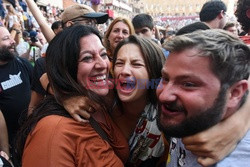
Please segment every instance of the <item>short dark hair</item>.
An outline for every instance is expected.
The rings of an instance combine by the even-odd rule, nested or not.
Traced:
[[[54,32],[54,30],[60,28],[58,27],[62,26],[62,22],[60,21],[56,21],[52,23],[54,24],[51,25],[51,28]]]
[[[225,3],[220,0],[212,0],[207,2],[203,5],[203,6],[201,10],[199,15],[200,17],[200,21],[204,22],[209,21],[211,21],[215,19],[221,11],[227,12],[225,11],[227,11],[227,7],[226,7]]]
[[[243,30],[248,33],[248,32],[250,29],[250,18],[247,17],[246,12],[249,8],[250,10],[250,1],[248,0],[238,0],[237,4],[237,8],[235,14],[239,23],[241,24]]]
[[[133,25],[135,29],[139,29],[144,27],[148,27],[151,31],[154,27],[154,24],[153,19],[150,15],[142,13],[143,14],[139,14],[135,16],[132,20]]]

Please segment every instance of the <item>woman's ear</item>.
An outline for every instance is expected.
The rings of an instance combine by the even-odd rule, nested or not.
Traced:
[[[236,83],[232,86],[230,87],[230,91],[229,93],[227,107],[229,108],[233,108],[238,107],[240,103],[242,98],[248,89],[248,84],[247,80],[242,80]]]

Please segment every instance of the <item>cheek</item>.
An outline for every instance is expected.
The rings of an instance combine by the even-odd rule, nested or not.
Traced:
[[[118,78],[118,76],[120,72],[120,68],[118,67],[114,67],[114,77],[117,78]]]
[[[126,34],[125,36],[124,34],[124,38],[128,38],[130,34]]]
[[[80,83],[84,86],[86,86],[86,84],[88,81],[88,77],[91,71],[89,68],[85,68],[88,66],[86,65],[82,66],[78,66],[77,76],[77,80],[79,84]]]
[[[110,34],[108,38],[108,41],[111,42],[113,41],[114,35],[115,34],[111,33]]]
[[[108,58],[108,56],[105,60],[107,66],[108,72],[111,67],[111,64]]]

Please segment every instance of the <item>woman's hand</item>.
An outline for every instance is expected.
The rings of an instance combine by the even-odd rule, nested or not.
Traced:
[[[101,106],[98,104],[94,102],[88,98],[83,96],[76,96],[67,99],[63,101],[63,105],[64,107],[75,120],[79,122],[89,122],[85,119],[89,119],[90,117],[90,113],[97,111],[101,109]]]

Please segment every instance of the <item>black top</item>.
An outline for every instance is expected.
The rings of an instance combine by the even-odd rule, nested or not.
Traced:
[[[40,78],[46,71],[45,57],[40,57],[42,58],[38,58],[36,62],[35,63],[35,64],[33,72],[33,76],[31,89],[36,92],[44,96],[46,95],[46,91],[43,88],[40,82]]]
[[[31,86],[32,72],[33,68],[31,64],[26,60],[22,58],[18,57],[15,57],[15,58],[6,64],[2,65],[0,65],[0,108],[5,118],[8,130],[9,138],[10,143],[12,143],[14,137],[19,127],[18,121],[21,114],[22,113],[27,110],[30,101],[31,93]]]

